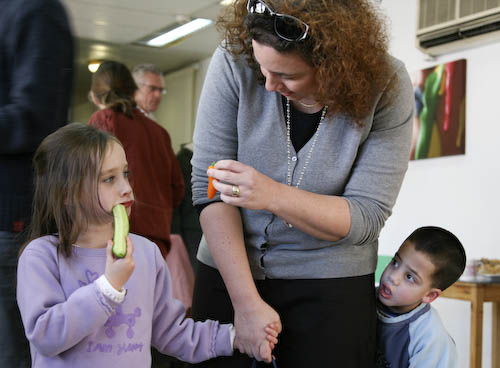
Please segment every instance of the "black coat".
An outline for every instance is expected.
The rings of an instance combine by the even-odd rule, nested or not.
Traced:
[[[73,40],[66,12],[59,0],[0,0],[0,231],[19,231],[28,220],[31,206],[32,180],[31,160],[34,152],[43,138],[67,122],[73,78]]]

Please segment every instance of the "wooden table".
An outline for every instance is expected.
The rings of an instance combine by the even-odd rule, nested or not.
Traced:
[[[443,292],[442,297],[471,301],[471,322],[470,345],[470,368],[481,368],[482,350],[483,302],[493,302],[492,315],[492,368],[500,368],[500,282],[492,282],[481,278],[477,278],[470,281],[458,281]]]

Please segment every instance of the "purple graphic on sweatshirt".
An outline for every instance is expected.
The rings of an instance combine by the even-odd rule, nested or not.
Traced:
[[[138,307],[136,307],[133,313],[128,314],[124,314],[122,310],[122,305],[118,305],[115,310],[114,314],[110,316],[104,325],[106,334],[109,338],[113,338],[116,334],[114,328],[124,324],[128,326],[126,334],[128,338],[133,338],[134,334],[132,327],[135,326],[136,318],[141,317],[141,309]],[[86,282],[84,281],[78,280],[80,287],[85,286],[92,283],[99,278],[99,274],[96,272],[92,272],[90,269],[85,271]]]
[[[87,278],[86,282],[79,280],[78,281],[80,287],[85,286],[95,281],[99,276],[99,274],[97,272],[93,272],[89,270],[86,270],[85,272],[86,280]]]
[[[134,332],[132,328],[135,324],[136,318],[141,316],[141,309],[137,307],[134,311],[134,313],[127,314],[123,314],[121,305],[118,305],[116,308],[115,314],[109,317],[107,321],[104,325],[106,327],[105,332],[108,337],[112,338],[116,335],[113,327],[117,327],[123,324],[128,325],[127,334],[126,332],[128,338],[133,338]]]

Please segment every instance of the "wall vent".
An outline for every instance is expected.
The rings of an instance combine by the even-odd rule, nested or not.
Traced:
[[[417,47],[425,53],[435,56],[488,43],[500,41],[500,0],[419,0],[418,7],[417,32]]]

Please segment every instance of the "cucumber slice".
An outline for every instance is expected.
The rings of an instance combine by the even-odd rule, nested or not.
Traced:
[[[114,206],[112,210],[114,218],[114,232],[112,252],[117,258],[121,258],[125,257],[127,250],[127,243],[126,238],[128,234],[129,230],[129,222],[127,212],[125,206],[119,204]]]

